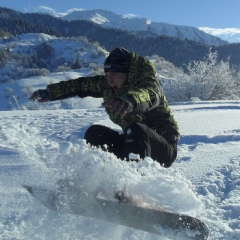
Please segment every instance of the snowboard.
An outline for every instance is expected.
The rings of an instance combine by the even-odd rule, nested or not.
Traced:
[[[109,222],[144,231],[150,233],[174,239],[187,239],[204,240],[208,238],[208,229],[204,222],[196,218],[186,215],[154,208],[154,209],[136,206],[131,203],[131,197],[118,194],[111,199],[107,199],[98,194],[90,194],[84,191],[78,190],[70,191],[48,189],[40,186],[26,186],[25,184],[24,188],[43,205],[50,210],[79,215],[86,217],[93,218]]]

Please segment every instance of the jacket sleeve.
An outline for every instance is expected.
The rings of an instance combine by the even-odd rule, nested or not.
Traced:
[[[81,77],[79,78],[66,81],[62,81],[58,83],[48,85],[47,88],[50,98],[51,101],[65,99],[71,97],[78,96],[82,98],[89,96],[96,97],[103,97],[103,93],[104,85],[106,85],[106,80],[104,75],[96,75],[98,76],[90,77]]]
[[[135,56],[133,60],[129,75],[129,83],[130,83],[128,92],[122,98],[126,101],[128,101],[132,108],[132,111],[136,113],[141,113],[149,111],[154,108],[158,106],[162,102],[164,98],[164,94],[155,76],[156,72],[154,65],[149,61],[139,56]]]

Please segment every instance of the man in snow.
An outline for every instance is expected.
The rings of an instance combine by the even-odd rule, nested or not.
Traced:
[[[147,156],[157,161],[164,167],[170,167],[177,157],[177,144],[180,136],[178,127],[164,94],[156,78],[156,70],[153,64],[148,60],[138,55],[123,48],[115,48],[106,59],[104,65],[105,75],[98,75],[91,77],[83,77],[48,85],[46,89],[41,89],[33,93],[30,99],[42,102],[59,100],[75,96],[83,98],[89,96],[103,98],[103,104],[111,120],[123,128],[123,133],[117,132],[107,127],[100,125],[93,125],[87,130],[84,138],[90,145],[100,147],[104,150],[114,153],[118,158],[122,159],[131,160],[131,152],[135,155],[139,155],[141,159]]]

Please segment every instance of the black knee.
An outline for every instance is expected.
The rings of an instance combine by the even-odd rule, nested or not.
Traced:
[[[144,124],[136,123],[132,123],[125,129],[124,134],[125,151],[125,155],[128,156],[129,154],[130,153],[139,154],[142,159],[147,156],[150,156],[150,149],[148,133],[145,128],[145,126]]]
[[[145,125],[140,123],[133,123],[128,126],[126,128],[124,132],[125,135],[131,135],[129,134],[138,135],[146,135],[147,132],[145,130]]]
[[[89,127],[86,132],[84,138],[86,141],[88,143],[94,146],[98,146],[101,145],[101,132],[99,131],[99,127],[101,127],[97,125],[93,125]]]
[[[91,125],[93,126],[89,127],[85,134],[85,138],[86,142],[93,146],[95,146],[101,148],[102,150],[114,153],[117,157],[122,158],[120,159],[124,158],[123,153],[123,134],[120,133],[114,130],[102,125]]]

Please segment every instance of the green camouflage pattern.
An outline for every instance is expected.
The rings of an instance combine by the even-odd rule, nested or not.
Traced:
[[[123,130],[130,124],[134,122],[140,122],[147,125],[163,136],[170,142],[176,143],[179,139],[179,130],[178,125],[175,119],[164,94],[156,78],[156,70],[152,62],[134,53],[131,53],[131,62],[128,81],[124,83],[124,84],[120,91],[114,92],[112,88],[108,84],[105,75],[99,75],[91,77],[82,77],[49,85],[47,87],[50,96],[50,100],[58,100],[76,96],[83,98],[84,97],[90,96],[98,98],[103,98],[103,102],[108,102],[111,97],[116,97],[131,103],[133,107],[133,111],[127,114],[123,119],[106,109],[109,116],[112,121],[122,127]]]

